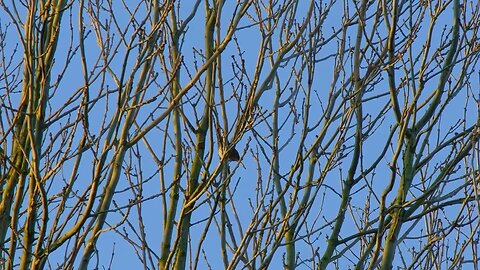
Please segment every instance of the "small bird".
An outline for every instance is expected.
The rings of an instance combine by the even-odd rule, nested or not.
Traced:
[[[234,146],[230,146],[226,154],[226,157],[227,161],[238,161],[240,160],[240,156],[238,152],[235,148]],[[223,158],[224,154],[224,150],[226,150],[222,147],[220,147],[219,150],[219,154],[220,158]]]
[[[220,159],[222,160],[225,158],[227,162],[234,161],[239,161],[240,157],[239,153],[235,148],[235,144],[230,144],[226,135],[225,136],[226,131],[222,130],[220,126],[219,127],[218,122],[216,122],[216,127],[218,143],[218,154]]]
[[[235,148],[236,147],[232,147],[227,153],[227,157],[228,161],[238,161],[240,160],[240,156],[238,152]]]

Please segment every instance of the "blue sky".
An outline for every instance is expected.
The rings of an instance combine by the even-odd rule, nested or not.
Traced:
[[[316,263],[309,260],[313,255],[322,256],[340,205],[342,191],[355,147],[354,138],[356,126],[351,97],[355,91],[350,80],[354,69],[353,50],[358,23],[350,24],[345,34],[344,58],[339,57],[342,24],[348,16],[356,20],[354,1],[332,2],[329,13],[324,13],[330,3],[316,2],[314,16],[309,19],[308,31],[313,31],[322,16],[326,15],[314,45],[307,39],[299,39],[302,45],[288,52],[277,70],[270,89],[266,90],[259,100],[253,127],[243,133],[236,146],[243,158],[240,163],[229,162],[230,170],[235,169],[229,187],[227,211],[238,244],[251,223],[272,234],[278,232],[253,221],[255,211],[259,211],[257,218],[277,214],[276,218],[262,220],[273,225],[281,220],[279,205],[270,212],[268,207],[279,198],[275,190],[272,143],[278,142],[279,173],[287,204],[295,197],[292,208],[296,211],[309,186],[314,194],[309,197],[309,211],[300,216],[297,246],[299,269],[309,269]],[[158,257],[162,240],[164,209],[161,183],[171,186],[174,167],[174,135],[171,117],[166,117],[127,153],[112,205],[119,208],[109,213],[104,228],[115,226],[101,234],[97,244],[98,254],[90,261],[91,268],[98,262],[99,268],[123,269],[139,267],[141,254],[136,233],[144,229],[148,246]],[[116,80],[132,78],[133,86],[138,84],[139,72],[131,73],[143,44],[135,36],[138,24],[147,13],[145,4],[129,10],[119,2],[113,4],[115,19],[110,21],[107,4],[95,11],[94,5],[84,10],[86,63],[93,81],[89,88],[91,99],[100,98],[90,108],[89,138],[94,143],[84,155],[74,188],[79,197],[90,184],[107,134],[99,132],[110,126],[118,100],[118,90],[124,91],[126,86],[119,87]],[[390,103],[386,68],[378,68],[367,81],[363,96],[363,134],[361,161],[353,177],[360,180],[352,189],[341,238],[347,238],[362,230],[362,222],[373,222],[366,229],[378,227],[379,197],[388,187],[391,177],[391,165],[400,134]],[[436,88],[451,37],[452,7],[451,2],[440,15],[433,26],[429,24],[435,5],[429,4],[422,21],[418,17],[422,6],[403,7],[394,41],[407,49],[399,54],[394,66],[397,77],[398,98],[402,112],[411,104],[418,87],[420,68],[424,55],[428,65],[425,74],[425,89],[418,99],[418,118],[426,111]],[[220,56],[223,86],[216,81],[215,110],[221,116],[220,91],[224,91],[231,141],[244,109],[249,91],[256,91],[272,69],[270,63],[284,46],[286,33],[279,32],[283,22],[288,24],[288,16],[281,17],[272,37],[272,47],[260,60],[261,38],[254,8],[240,22],[233,39]],[[73,110],[47,128],[44,138],[45,154],[49,149],[47,145],[53,142],[53,149],[60,149],[64,144],[63,138],[70,136],[75,145],[85,133],[80,127],[75,131],[66,127],[77,117],[84,77],[79,49],[78,3],[74,2],[64,15],[52,73],[52,86],[47,116],[55,118],[57,110],[63,111]],[[461,48],[442,102],[452,93],[452,100],[442,108],[442,117],[433,124],[431,131],[420,134],[417,155],[419,160],[462,130],[478,121],[479,74],[475,67],[478,61],[478,48],[474,46],[470,66],[463,66],[470,45],[464,39],[474,40],[475,29],[467,29],[465,24],[461,34]],[[136,124],[141,127],[148,125],[167,108],[170,94],[161,59],[168,60],[170,22],[163,26],[157,45],[166,38],[166,49],[157,56],[149,78],[152,82],[142,91],[144,103],[136,116]],[[183,97],[182,144],[184,158],[181,183],[183,191],[191,169],[196,135],[188,125],[196,126],[204,110],[205,73]],[[183,57],[179,70],[181,87],[187,85],[204,60],[204,5],[202,1],[197,12],[182,35],[180,50]],[[376,16],[380,4],[374,4],[367,10],[362,45],[363,58],[360,64],[360,75],[364,76],[372,63],[386,44],[388,30],[383,16]],[[439,174],[444,159],[448,159],[468,139],[467,135],[441,150],[423,167],[416,172],[413,186],[407,196],[408,206],[413,205]],[[401,232],[408,233],[398,248],[399,255],[396,266],[401,266],[423,247],[428,225],[427,218],[406,223]],[[223,269],[218,227],[220,216],[217,212],[200,249],[199,269]],[[213,185],[204,193],[193,212],[191,234],[191,252],[195,253],[217,195]],[[0,24],[7,33],[3,40],[2,52],[16,64],[8,67],[17,77],[21,75],[22,48],[18,35],[6,13],[1,10]],[[467,181],[468,166],[478,169],[478,156],[472,153],[471,158],[463,160],[462,167],[445,180],[436,191],[440,198]],[[62,163],[62,169],[47,180],[49,196],[60,192],[69,178],[74,159]],[[365,243],[350,241],[336,249],[339,253],[349,244],[353,244],[336,262],[339,269],[353,267]],[[200,175],[212,173],[219,164],[216,134],[207,133],[206,156],[213,156],[211,166],[203,169]],[[428,217],[448,224],[456,215],[468,215],[461,204],[453,204]],[[325,128],[325,138],[318,150],[320,154],[314,164],[313,183],[308,183],[308,151]],[[222,27],[219,34],[223,39],[235,9],[234,2],[226,2],[220,21]],[[293,32],[306,20],[308,1],[300,1],[294,16]],[[179,22],[185,20],[193,10],[193,1],[181,1],[176,7]],[[403,165],[400,158],[396,169],[399,173],[387,198],[387,206],[391,205],[396,196]],[[332,93],[339,93],[334,108],[335,120],[329,123],[325,116]],[[286,248],[281,245],[273,258],[270,269],[281,268]],[[53,269],[72,245],[65,245],[50,256]],[[111,46],[111,59],[103,60],[99,44],[99,36]],[[7,100],[16,106],[21,96],[14,91],[7,97],[2,95],[2,110],[7,111]],[[141,216],[145,228],[139,227],[139,208],[129,206],[139,193],[142,197]],[[98,12],[101,24],[110,26],[96,29],[87,11]],[[110,164],[102,171],[100,196],[111,169]],[[281,128],[276,137],[271,133],[275,111]],[[430,26],[434,29],[431,39],[431,52],[424,54]],[[450,198],[462,198],[471,191],[472,185],[466,185],[465,189]],[[5,149],[10,149],[12,137],[3,131]],[[434,196],[414,213],[436,204]],[[216,122],[224,129],[221,117],[213,117],[214,122],[209,128],[214,131]],[[276,112],[273,102],[279,92],[281,105]],[[129,24],[130,12],[135,12],[136,23]],[[376,161],[376,169],[362,175]],[[112,151],[106,156],[109,163],[116,152]],[[131,37],[135,48],[126,50]],[[393,139],[386,143],[391,130],[395,130]],[[8,113],[2,113],[2,122],[7,123]],[[447,249],[444,256],[452,256],[456,253]],[[19,17],[24,18],[26,10],[22,6]],[[163,167],[156,164],[156,157],[164,162]],[[151,32],[151,25],[146,23],[144,31]],[[459,234],[459,243],[469,237]],[[312,46],[312,54],[301,50]],[[297,163],[300,151],[305,159]],[[51,166],[45,161],[43,173]],[[64,104],[73,98],[73,102],[64,109]],[[471,72],[466,76],[461,76],[461,70]],[[249,244],[247,251],[250,256],[253,244]],[[445,240],[455,241],[453,233]],[[0,84],[7,85],[3,74]],[[309,112],[305,106],[308,99],[310,103]],[[369,242],[371,234],[361,241]],[[74,225],[75,221],[70,220],[67,227]],[[127,234],[135,243],[125,239]],[[378,158],[385,148],[385,156]],[[121,40],[121,31],[127,39]],[[73,207],[76,199],[67,206]],[[475,10],[469,6],[467,13]],[[255,87],[255,77],[260,81]],[[126,107],[125,112],[135,108]],[[182,190],[180,202],[184,200]],[[380,21],[375,29],[376,19]]]

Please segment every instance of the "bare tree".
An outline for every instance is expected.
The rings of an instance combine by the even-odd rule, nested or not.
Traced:
[[[0,1],[0,147],[0,240],[2,269],[97,269],[128,260],[147,269],[391,269],[395,267],[429,269],[480,268],[477,253],[479,238],[480,102],[478,62],[480,54],[480,3],[456,0],[434,1],[272,1],[54,1]],[[116,244],[131,249],[116,254]]]

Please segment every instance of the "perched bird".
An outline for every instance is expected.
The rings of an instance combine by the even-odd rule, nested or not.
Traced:
[[[236,150],[234,146],[232,146],[227,150],[226,157],[227,161],[238,161],[240,160],[240,156],[237,150]],[[220,158],[223,158],[225,149],[223,148],[225,147],[220,147],[219,150],[219,154]]]
[[[236,147],[232,147],[227,153],[227,157],[228,161],[238,161],[240,160],[240,156],[238,152],[235,148]]]
[[[227,136],[225,133],[227,131],[223,131],[216,121],[216,129],[217,133],[216,133],[218,141],[218,154],[221,160],[226,160],[227,162],[234,161],[239,161],[240,157],[239,153],[235,148],[235,144],[233,144],[229,143]]]

